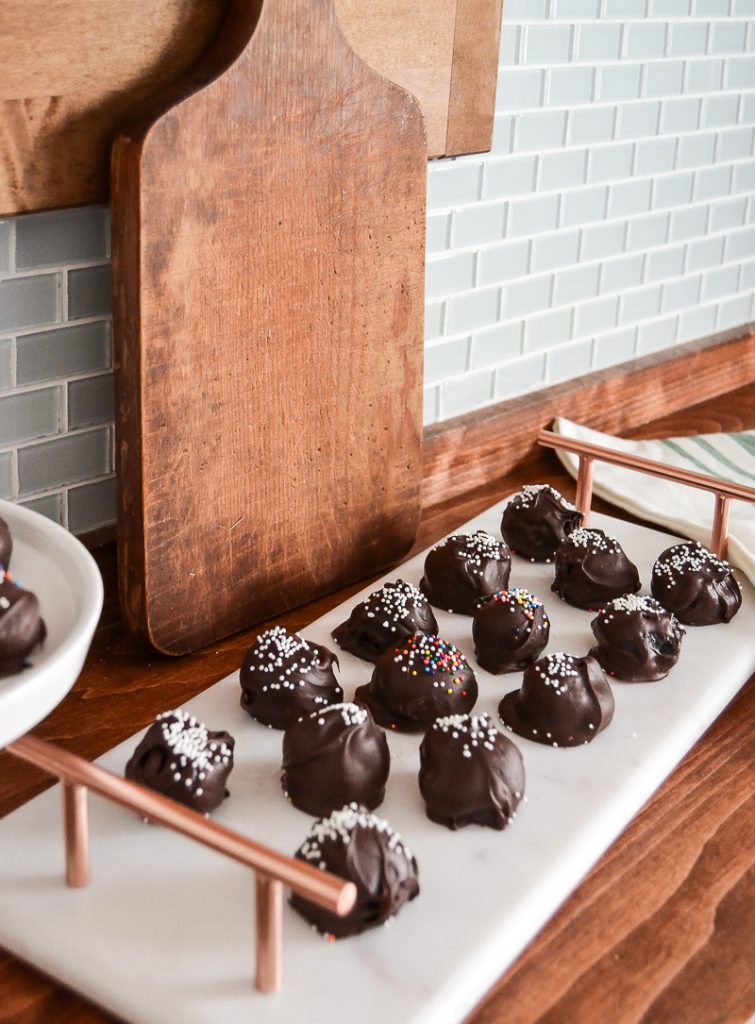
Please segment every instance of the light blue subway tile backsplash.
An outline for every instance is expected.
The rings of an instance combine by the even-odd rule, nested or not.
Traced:
[[[751,322],[755,313],[755,0],[505,0],[492,152],[431,161],[428,170],[424,420],[428,425],[565,380]],[[101,206],[0,219],[0,496],[15,499],[81,533],[113,522],[115,501],[112,449],[113,395],[108,211]]]

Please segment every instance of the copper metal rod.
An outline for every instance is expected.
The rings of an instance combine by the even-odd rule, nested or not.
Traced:
[[[281,882],[257,874],[255,880],[256,930],[256,963],[255,986],[258,991],[265,993],[278,992],[282,986],[282,918],[283,888]]]
[[[712,531],[711,550],[720,558],[726,558],[728,543],[728,531],[730,508],[730,498],[717,493],[715,506]]]
[[[575,505],[582,514],[584,527],[588,525],[592,496],[593,474],[594,462],[591,456],[580,456],[577,481]]]
[[[185,835],[273,879],[277,879],[305,898],[340,915],[347,914],[355,902],[356,890],[353,883],[282,854],[207,819],[202,815],[140,785],[117,776],[77,756],[28,734],[6,747],[10,753],[69,783],[76,783],[140,815]]]
[[[720,478],[698,473],[631,454],[617,451],[590,443],[563,437],[547,430],[539,430],[536,441],[546,447],[565,450],[580,456],[589,456],[601,461],[640,471],[647,474],[678,482],[716,493],[728,498],[751,502],[755,502],[755,488],[750,487]]]
[[[89,884],[89,861],[87,789],[82,785],[76,783],[62,782],[62,796],[64,820],[66,866],[66,880],[68,885],[75,888],[84,887]]]

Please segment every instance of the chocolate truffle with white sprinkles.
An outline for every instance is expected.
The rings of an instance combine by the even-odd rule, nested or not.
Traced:
[[[640,591],[641,584],[637,568],[628,558],[618,541],[597,528],[579,528],[571,533],[558,549],[555,559],[555,578],[550,589],[568,603],[576,607],[593,611],[598,609],[614,598]]]
[[[44,641],[46,634],[46,627],[41,617],[39,602],[35,594],[21,587],[12,574],[0,568],[0,674],[16,673],[28,666],[28,658],[36,646]]]
[[[598,643],[589,652],[608,674],[626,682],[641,682],[656,681],[665,677],[678,660],[684,631],[674,614],[668,611],[653,597],[629,594],[612,600],[603,607],[590,625]]]
[[[284,735],[281,784],[285,793],[294,806],[314,816],[324,816],[348,803],[357,802],[372,810],[383,802],[390,765],[390,755],[385,733],[375,725],[367,708],[351,703],[332,704],[289,726]]]
[[[473,635],[478,663],[489,672],[496,674],[523,670],[534,662],[546,647],[549,639],[550,624],[542,602],[523,587],[501,591],[484,600],[476,611],[473,622]]]
[[[506,727],[517,734],[540,743],[556,747],[568,747],[587,743],[610,724],[614,711],[614,699],[607,678],[597,661],[589,656],[579,658],[559,651],[543,657],[524,672],[521,688],[506,695],[499,704],[499,717]]]
[[[478,689],[475,674],[462,654],[454,644],[433,636],[416,634],[404,643],[383,653],[376,663],[370,683],[357,688],[355,700],[368,706],[377,722],[384,727],[405,732],[422,732],[438,717],[471,711],[477,699]]]
[[[354,883],[357,893],[354,907],[342,918],[294,894],[289,904],[323,935],[337,939],[359,934],[367,929],[384,923],[419,894],[417,863],[409,848],[387,822],[355,803],[351,803],[314,823],[295,857]]]
[[[272,728],[285,729],[294,722],[343,698],[343,692],[334,675],[333,663],[338,664],[338,658],[324,646],[308,642],[279,625],[260,634],[247,652],[240,670],[241,705],[253,719]]]
[[[663,606],[674,612],[679,620],[686,625],[699,626],[730,622],[741,606],[742,600],[741,590],[728,562],[719,559],[699,542],[684,542],[672,546],[663,551],[654,565],[651,582],[651,593]]]
[[[473,824],[501,830],[515,817],[517,807],[524,793],[525,774],[522,756],[515,744],[498,730],[489,715],[458,715],[437,719],[426,733],[420,748],[419,787],[430,819],[453,830]]]
[[[374,663],[383,651],[407,639],[417,632],[438,635],[438,625],[426,596],[413,584],[399,580],[386,583],[353,609],[348,619],[332,631],[332,636],[340,647],[359,658]]]
[[[559,546],[571,532],[581,526],[583,515],[553,487],[546,484],[524,485],[522,491],[512,497],[504,509],[501,526],[502,535],[514,553],[533,562],[551,562]]]
[[[206,814],[218,807],[229,794],[225,784],[233,766],[234,738],[224,731],[211,731],[194,717],[181,710],[172,710],[160,714],[141,740],[125,769],[126,777],[193,809]]]
[[[0,516],[0,569],[8,570],[13,546],[11,532],[7,524]]]
[[[454,535],[446,539],[432,549],[426,557],[420,588],[435,607],[451,612],[473,616],[479,600],[507,587],[511,568],[511,557],[507,545],[484,531],[479,530],[474,533]]]

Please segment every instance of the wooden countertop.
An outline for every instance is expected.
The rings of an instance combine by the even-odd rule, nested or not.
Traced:
[[[755,675],[469,1019],[474,1024],[692,1024],[741,1024],[755,1011],[755,746]],[[159,711],[180,704],[237,668],[252,638],[264,625],[182,660],[143,657],[124,634],[117,607],[114,550],[109,545],[95,551],[106,583],[106,607],[83,673],[68,698],[35,732],[89,758],[95,758],[150,722]],[[0,1024],[109,1024],[113,1018],[0,950]],[[526,482],[550,481],[569,495],[575,490],[552,452],[541,451],[508,474],[456,500],[426,508],[414,550],[421,549]],[[647,437],[755,428],[755,383],[632,431],[630,436]],[[38,772],[2,753],[0,757],[0,815],[10,812],[48,784]],[[296,631],[362,587],[361,583],[277,619]],[[598,501],[595,509],[610,510]]]

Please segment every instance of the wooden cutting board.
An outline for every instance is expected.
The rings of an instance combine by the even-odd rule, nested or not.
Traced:
[[[196,82],[164,101],[149,121],[117,136],[112,163],[113,242],[120,582],[123,610],[130,628],[160,652],[183,654],[377,570],[402,556],[412,544],[419,513],[421,430],[426,146],[418,101],[365,66],[344,41],[330,0],[247,0],[238,4]]]

